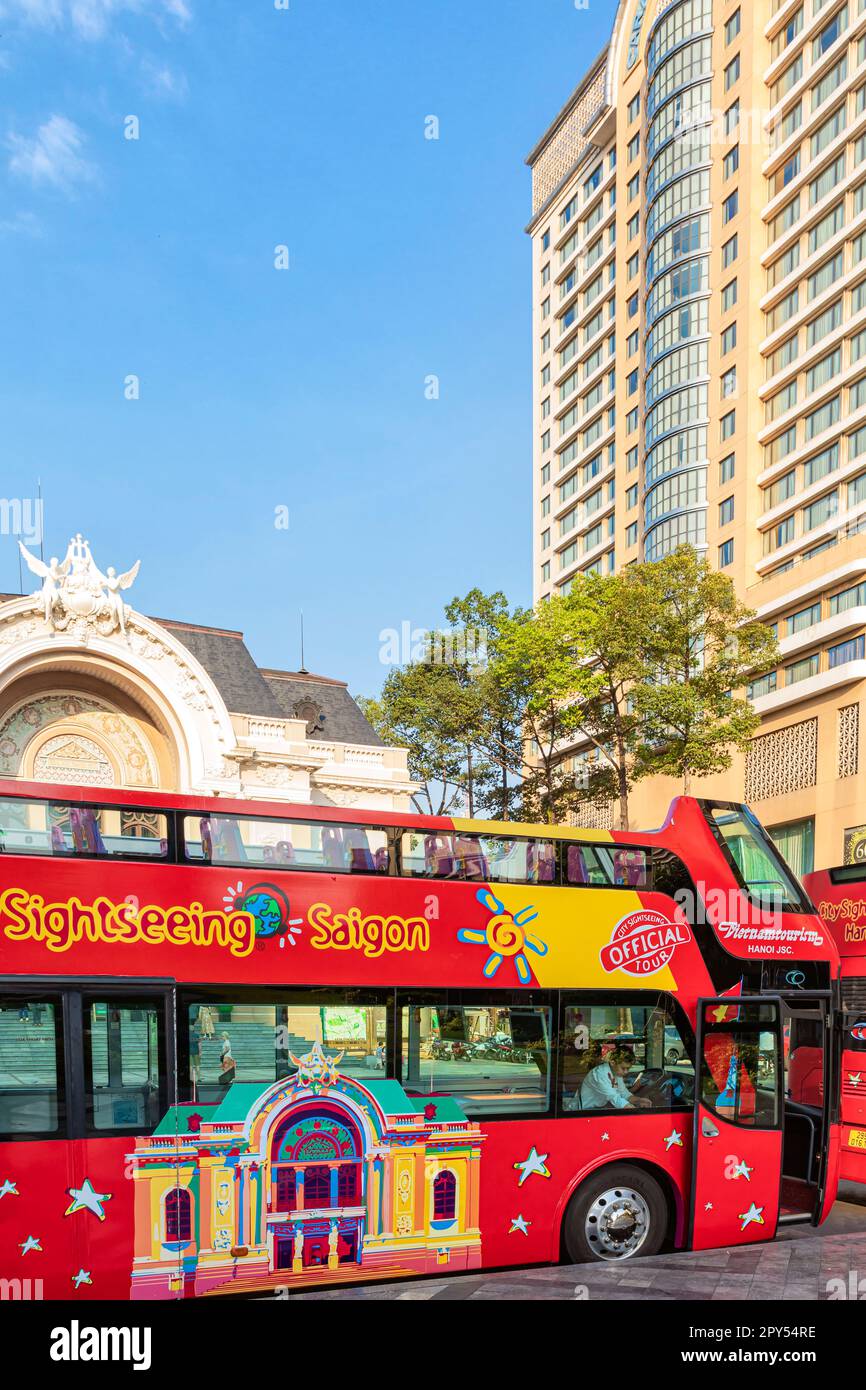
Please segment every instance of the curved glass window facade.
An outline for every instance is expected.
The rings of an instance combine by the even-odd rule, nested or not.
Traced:
[[[651,119],[662,104],[679,89],[712,76],[712,38],[703,38],[687,44],[671,55],[660,67],[648,90],[647,105],[647,114]]]
[[[684,305],[667,314],[654,325],[646,340],[646,365],[650,368],[659,356],[681,344],[708,332],[708,299],[699,299]]]
[[[674,267],[657,280],[647,298],[646,305],[646,315],[647,323],[653,322],[660,314],[683,301],[703,292],[709,292],[709,258],[705,256]]]
[[[679,546],[689,544],[697,548],[706,548],[706,509],[701,509],[691,512],[686,512],[660,523],[644,539],[644,556],[646,560],[656,560],[676,550]]]
[[[708,345],[706,341],[681,348],[664,357],[649,373],[646,380],[646,403],[648,408],[666,392],[676,387],[693,383],[703,376],[708,375]]]
[[[708,432],[706,426],[697,426],[679,432],[666,438],[647,454],[645,465],[645,483],[648,489],[661,478],[682,469],[707,462],[708,448]]]
[[[675,136],[690,133],[698,126],[712,118],[711,83],[702,83],[676,95],[660,109],[648,128],[646,145],[648,158],[652,157],[667,141]]]
[[[644,525],[648,527],[670,514],[698,506],[705,505],[707,500],[707,471],[704,467],[675,474],[655,486],[646,497],[644,505]]]
[[[648,46],[646,62],[648,74],[651,76],[659,64],[673,48],[690,35],[712,29],[712,0],[684,0],[680,4],[669,8],[653,32]]]
[[[647,326],[644,393],[644,556],[650,561],[686,543],[706,546],[707,511],[708,327],[712,89],[713,0],[677,0],[663,10],[651,33],[647,49],[647,194],[645,319]]]
[[[646,279],[648,285],[671,265],[700,251],[709,249],[710,218],[708,214],[701,214],[678,224],[665,233],[656,241],[647,258],[646,267]]]
[[[662,435],[679,427],[706,420],[708,412],[708,390],[705,384],[678,391],[666,397],[647,413],[645,427],[645,441],[648,448]]]
[[[702,171],[685,176],[663,190],[652,205],[647,216],[646,227],[647,244],[652,243],[658,234],[667,229],[670,224],[691,213],[710,209],[710,177],[709,170]]]
[[[710,162],[710,129],[706,126],[688,130],[675,140],[665,146],[651,165],[647,177],[647,199],[651,200],[660,188],[674,178]]]

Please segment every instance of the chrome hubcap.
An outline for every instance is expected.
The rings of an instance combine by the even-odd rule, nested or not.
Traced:
[[[599,1194],[588,1209],[585,1221],[585,1234],[590,1247],[598,1258],[610,1260],[622,1259],[635,1255],[645,1242],[650,1226],[650,1211],[645,1198],[632,1188],[614,1188]]]

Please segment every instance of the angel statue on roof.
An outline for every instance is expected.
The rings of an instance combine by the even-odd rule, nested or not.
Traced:
[[[55,604],[60,597],[60,583],[70,571],[72,560],[72,543],[69,548],[62,564],[56,556],[51,558],[48,564],[30,552],[19,539],[20,552],[29,570],[42,580],[41,601],[45,623],[50,623]]]
[[[112,620],[119,628],[122,635],[126,636],[126,606],[121,596],[122,591],[129,589],[137,576],[141,561],[137,561],[131,569],[118,576],[113,566],[108,566],[106,574],[102,574],[91,559],[92,570],[96,579],[106,592],[106,601]]]

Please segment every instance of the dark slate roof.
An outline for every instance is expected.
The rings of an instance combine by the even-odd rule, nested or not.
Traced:
[[[196,626],[170,620],[154,619],[158,623],[174,633],[178,639],[201,664],[213,680],[229,711],[262,717],[284,718],[283,712],[245,645],[242,633]]]
[[[311,731],[311,738],[366,745],[382,746],[382,742],[349,692],[345,682],[303,672],[288,672],[264,669],[261,673],[278,703],[282,717],[291,718],[301,717],[296,712],[296,706],[310,703],[318,707],[323,717]]]

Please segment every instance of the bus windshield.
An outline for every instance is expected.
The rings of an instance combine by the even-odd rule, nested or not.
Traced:
[[[762,906],[788,912],[812,912],[811,905],[777,849],[746,806],[708,804],[705,808],[709,823],[739,882],[753,900]]]

